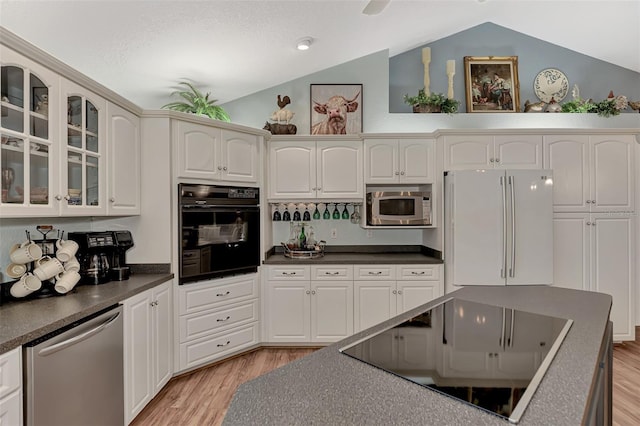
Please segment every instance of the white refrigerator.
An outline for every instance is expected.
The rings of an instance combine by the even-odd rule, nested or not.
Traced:
[[[552,194],[553,182],[551,170],[465,170],[445,172],[445,278],[448,292],[458,286],[487,285],[551,285],[553,278],[553,199]]]

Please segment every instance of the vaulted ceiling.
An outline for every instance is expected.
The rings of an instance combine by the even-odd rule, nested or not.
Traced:
[[[178,81],[188,79],[223,103],[290,80],[385,49],[392,56],[488,21],[640,73],[640,0],[577,0],[565,1],[543,0],[391,0],[379,14],[367,15],[362,13],[369,0],[210,0],[206,1],[130,0],[16,1],[0,0],[0,25],[145,109],[159,108],[169,101],[169,95]],[[300,52],[295,48],[296,40],[310,36],[313,42],[310,50]]]

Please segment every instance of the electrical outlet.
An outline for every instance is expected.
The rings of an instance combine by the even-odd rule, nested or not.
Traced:
[[[366,234],[366,235],[368,238],[372,238],[373,234],[373,231],[371,229],[367,229]]]
[[[336,228],[332,228],[331,231],[330,235],[332,239],[336,239],[338,237],[338,233]]]

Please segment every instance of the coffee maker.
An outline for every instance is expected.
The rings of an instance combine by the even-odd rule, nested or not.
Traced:
[[[116,246],[116,250],[111,267],[111,274],[112,280],[120,281],[129,279],[130,273],[130,268],[126,262],[126,251],[135,245],[132,238],[131,231],[124,231],[113,231]]]
[[[111,281],[111,265],[118,252],[114,233],[110,231],[103,231],[101,232],[72,232],[68,234],[68,239],[78,242],[79,248],[76,256],[81,266],[80,272],[82,284],[102,284]]]

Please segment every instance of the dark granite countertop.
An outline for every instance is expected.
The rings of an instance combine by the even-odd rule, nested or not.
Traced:
[[[423,246],[326,246],[324,256],[313,259],[302,259],[298,258],[294,259],[285,257],[282,247],[276,246],[267,253],[264,264],[280,265],[287,264],[397,264],[442,264],[443,260],[440,252]]]
[[[99,285],[81,285],[74,288],[72,292],[62,296],[8,302],[0,306],[0,354],[4,353],[103,309],[118,303],[134,295],[172,279],[174,275],[170,273],[135,273],[127,281],[115,281]]]
[[[523,415],[519,425],[580,425],[590,396],[599,358],[599,353],[607,327],[612,300],[608,294],[541,286],[489,287],[466,287],[311,354],[240,386],[235,395],[224,419],[224,425],[297,425],[320,424],[343,425],[505,425],[510,424],[501,418],[432,391],[339,353],[340,348],[410,318],[441,301],[453,296],[463,299],[502,306],[554,316],[573,319],[573,324]]]

